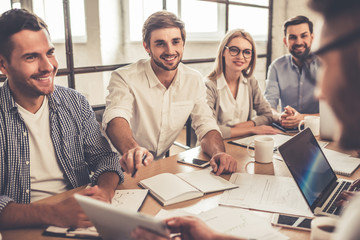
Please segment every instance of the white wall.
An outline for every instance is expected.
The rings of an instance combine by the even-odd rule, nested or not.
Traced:
[[[289,53],[283,43],[284,32],[283,31],[283,23],[288,19],[297,15],[302,15],[307,16],[316,26],[316,22],[319,20],[319,16],[307,7],[307,0],[274,0],[274,4],[272,32],[273,37],[272,40],[272,60],[273,60],[283,55]]]

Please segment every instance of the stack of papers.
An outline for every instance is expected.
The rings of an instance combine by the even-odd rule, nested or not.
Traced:
[[[300,192],[293,178],[269,175],[238,173],[233,173],[230,179],[231,182],[239,186],[239,188],[226,191],[223,194],[220,201],[220,205],[231,206],[249,209],[295,215],[312,217],[313,215]]]

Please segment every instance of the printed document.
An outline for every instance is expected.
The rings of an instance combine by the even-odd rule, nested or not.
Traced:
[[[220,200],[220,205],[231,206],[249,209],[280,213],[312,217],[313,215],[300,192],[295,182],[292,178],[288,177],[255,174],[237,173],[233,173],[230,179],[231,182],[239,186],[239,188],[228,190],[223,193]]]

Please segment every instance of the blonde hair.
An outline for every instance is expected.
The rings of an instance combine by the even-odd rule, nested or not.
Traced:
[[[224,72],[225,72],[225,67],[223,54],[225,50],[225,46],[233,39],[239,37],[245,39],[250,42],[251,46],[252,44],[252,49],[253,53],[248,67],[242,71],[244,77],[248,77],[252,76],[253,73],[255,68],[256,62],[256,57],[257,59],[256,52],[255,43],[251,35],[247,32],[242,29],[234,29],[232,30],[227,32],[227,33],[223,39],[220,43],[218,48],[217,55],[214,65],[214,69],[208,76],[209,80],[214,80],[218,79],[220,75]]]

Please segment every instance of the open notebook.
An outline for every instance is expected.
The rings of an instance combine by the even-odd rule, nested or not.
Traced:
[[[355,170],[359,167],[360,163],[360,158],[356,158],[349,155],[332,150],[328,149],[323,149],[323,153],[324,153],[331,166],[336,174],[347,176],[349,176],[353,174]]]
[[[150,190],[150,193],[164,206],[200,197],[207,193],[225,190],[238,187],[237,185],[233,184],[219,176],[216,176],[212,171],[211,167],[202,170],[185,173],[180,173],[176,174],[166,173],[159,174],[149,178],[140,181],[139,185]]]

